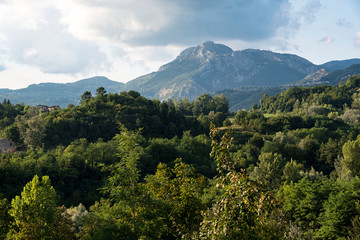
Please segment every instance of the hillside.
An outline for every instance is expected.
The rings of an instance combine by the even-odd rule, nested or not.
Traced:
[[[312,86],[325,84],[329,84],[329,82],[323,80],[323,78],[327,76],[329,73],[330,72],[323,68],[307,76],[301,80],[291,85],[296,86]]]
[[[337,70],[333,72],[330,73],[326,76],[321,79],[322,82],[328,83],[332,85],[336,85],[340,83],[341,81],[344,82],[351,76],[360,74],[360,64],[353,64],[351,66],[341,70]]]
[[[234,89],[230,89],[219,91],[214,94],[223,94],[229,101],[230,112],[236,112],[239,110],[245,109],[249,109],[251,107],[255,104],[259,104],[259,101],[261,98],[265,93],[270,96],[276,95],[277,94],[286,89],[285,87],[239,87],[241,88]]]
[[[107,92],[119,92],[124,84],[118,82],[112,81],[105,77],[92,77],[94,78],[85,79],[72,83],[63,84],[55,83],[49,83],[33,84],[26,88],[16,90],[4,89],[0,89],[0,98],[10,99],[11,102],[16,103],[23,103],[31,105],[58,105],[65,108],[69,104],[78,104],[80,100],[81,95],[86,91],[90,91],[94,94],[99,86],[103,86]]]
[[[324,68],[328,71],[332,71],[341,70],[350,66],[354,64],[360,64],[360,59],[358,58],[354,58],[356,59],[341,60],[337,60],[328,62],[321,65],[319,66],[323,68]]]
[[[358,163],[360,148],[360,76],[352,77],[339,86],[292,87],[272,97],[264,95],[258,108],[240,111],[231,120],[226,117],[223,99],[205,94],[192,103],[188,101],[160,101],[147,99],[134,91],[111,94],[100,94],[83,101],[78,105],[49,112],[37,111],[37,108],[11,104],[7,101],[0,103],[0,133],[8,139],[1,139],[0,151],[4,151],[0,159],[0,202],[1,224],[0,235],[12,239],[125,239],[174,239],[280,239],[358,239],[358,230],[360,191],[360,167]],[[6,150],[4,143],[15,145],[16,152]]]

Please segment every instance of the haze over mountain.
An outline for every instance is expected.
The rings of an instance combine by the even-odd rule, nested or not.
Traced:
[[[164,100],[170,98],[179,98],[188,97],[191,101],[203,93],[215,93],[220,91],[233,100],[229,102],[238,109],[247,108],[258,101],[264,91],[276,92],[280,91],[278,87],[295,85],[302,86],[321,84],[336,84],[350,75],[359,73],[360,65],[352,65],[356,63],[360,63],[360,59],[352,59],[341,61],[333,61],[320,65],[316,65],[301,57],[291,54],[282,54],[269,51],[250,49],[235,51],[224,45],[208,41],[197,46],[186,49],[175,59],[159,68],[159,70],[137,78],[125,84],[113,81],[103,77],[96,77],[66,84],[44,83],[36,85],[31,85],[27,88],[16,90],[0,89],[0,97],[9,99],[15,103],[21,102],[32,105],[42,104],[66,106],[71,103],[78,104],[81,94],[86,91],[90,91],[94,94],[97,88],[101,86],[108,92],[116,92],[132,90],[139,91],[144,97]],[[269,90],[276,87],[278,90]]]

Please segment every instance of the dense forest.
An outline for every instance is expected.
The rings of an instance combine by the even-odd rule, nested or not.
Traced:
[[[108,94],[103,87],[99,87],[94,95],[90,92],[83,93],[79,106],[70,105],[66,108],[49,111],[34,106],[14,105],[5,99],[0,105],[0,136],[16,144],[16,151],[3,151],[0,156],[0,239],[229,239],[358,239],[360,230],[360,75],[350,77],[347,81],[336,86],[294,87],[269,98],[265,93],[259,104],[233,114],[229,112],[228,100],[222,95],[212,96],[204,93],[193,101],[185,98],[163,101],[145,99],[136,91]]]

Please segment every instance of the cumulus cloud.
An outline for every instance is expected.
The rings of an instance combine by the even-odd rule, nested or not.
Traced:
[[[355,45],[359,47],[360,47],[360,33],[359,31],[356,35],[354,42]]]
[[[279,28],[288,24],[288,15],[286,11],[289,4],[287,0],[268,1],[258,0],[232,0],[228,1],[208,0],[176,0],[172,1],[164,0],[113,1],[109,0],[77,0],[75,4],[80,4],[88,10],[84,14],[82,21],[74,21],[78,18],[76,8],[67,8],[60,6],[64,14],[62,21],[68,25],[71,33],[80,37],[91,36],[101,36],[116,42],[125,43],[129,45],[142,45],[187,44],[206,40],[229,39],[255,40],[264,39],[273,36]]]
[[[106,55],[100,51],[98,45],[89,41],[78,40],[67,31],[66,26],[60,23],[60,14],[58,10],[50,6],[43,5],[38,1],[34,1],[34,11],[30,11],[25,4],[22,9],[15,0],[13,5],[8,5],[6,9],[0,7],[0,12],[9,17],[0,24],[3,37],[0,39],[2,51],[6,53],[11,60],[21,63],[35,66],[45,73],[65,73],[72,74],[94,68],[98,68],[102,66],[106,63]],[[16,10],[25,12],[23,14],[11,16],[12,11]]]
[[[54,73],[58,74],[87,75],[91,69],[94,74],[103,73],[108,76],[108,72],[115,73],[127,80],[152,70],[164,63],[171,60],[186,46],[194,45],[207,40],[222,42],[240,41],[242,47],[268,48],[275,45],[285,51],[288,45],[289,33],[293,34],[299,30],[302,24],[311,23],[315,19],[317,11],[321,8],[320,0],[309,0],[300,3],[294,8],[294,0],[228,0],[224,1],[214,0],[116,0],[31,0],[0,0],[0,54],[4,51],[9,61],[24,65],[24,70],[29,71],[29,65],[35,75],[39,69],[42,73]],[[0,61],[7,69],[9,64],[3,61],[0,55]],[[123,77],[130,72],[131,76]]]
[[[322,42],[326,44],[330,44],[334,42],[335,40],[332,38],[328,36],[322,38],[318,41]]]

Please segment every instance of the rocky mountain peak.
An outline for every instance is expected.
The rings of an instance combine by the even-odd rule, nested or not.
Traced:
[[[234,52],[232,49],[222,44],[217,44],[211,41],[207,41],[194,47],[187,48],[181,52],[179,56],[173,61],[160,67],[158,71],[162,71],[172,69],[172,71],[177,71],[171,68],[174,67],[179,70],[180,66],[185,67],[184,65],[185,63],[187,71],[188,70],[193,68],[197,68],[198,66],[208,62],[212,59],[216,57],[230,55]]]
[[[197,46],[193,47],[187,49],[182,52],[181,53],[178,58],[181,59],[196,59],[204,61],[205,60],[209,60],[213,58],[213,57],[227,55],[232,53],[233,51],[232,49],[226,46],[221,44],[217,44],[211,41],[207,41]]]

